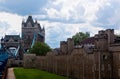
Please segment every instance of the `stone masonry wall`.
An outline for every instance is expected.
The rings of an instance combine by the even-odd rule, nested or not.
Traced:
[[[88,54],[84,52],[84,50],[80,48],[76,48],[76,50],[75,48],[71,55],[62,55],[54,56],[56,55],[41,56],[37,56],[33,54],[25,54],[24,57],[24,61],[23,59],[24,63],[24,68],[35,68],[47,71],[53,73],[60,75],[61,75],[77,79],[93,79],[94,77],[94,71],[93,67],[94,63],[94,54],[89,54],[88,56]]]

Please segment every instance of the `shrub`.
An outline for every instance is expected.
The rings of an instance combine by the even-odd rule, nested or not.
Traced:
[[[46,43],[36,42],[32,48],[30,49],[30,53],[33,53],[37,55],[42,55],[40,56],[46,55],[47,52],[51,51],[51,49]]]

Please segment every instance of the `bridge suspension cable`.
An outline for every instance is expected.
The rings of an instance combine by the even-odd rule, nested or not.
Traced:
[[[34,46],[36,38],[36,33],[34,33],[34,36],[32,41],[31,48]]]
[[[16,50],[15,55],[16,56],[17,56],[20,48],[20,44]]]

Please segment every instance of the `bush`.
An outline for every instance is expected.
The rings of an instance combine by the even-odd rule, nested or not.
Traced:
[[[33,47],[33,48],[30,49],[30,53],[33,53],[37,55],[42,55],[40,56],[46,55],[47,52],[51,51],[50,47],[45,43],[37,42],[36,42]]]

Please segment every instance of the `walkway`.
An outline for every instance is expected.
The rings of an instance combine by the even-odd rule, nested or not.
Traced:
[[[16,79],[14,73],[13,68],[8,68],[8,70],[7,79]]]

